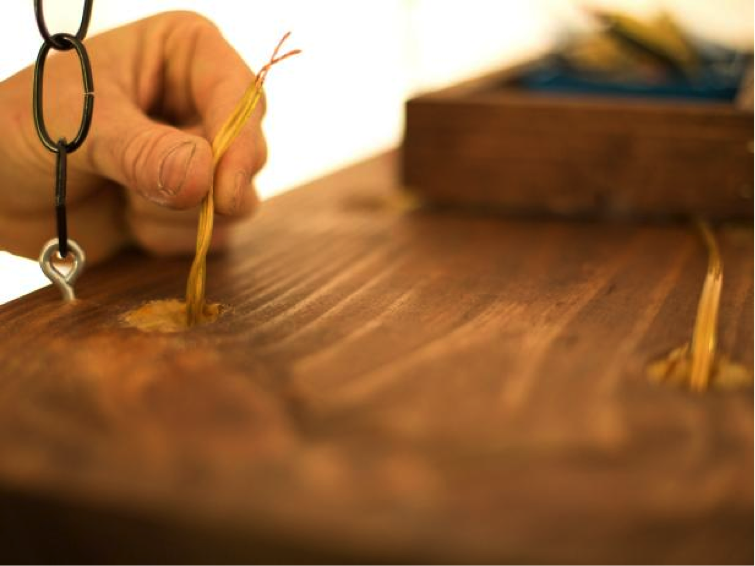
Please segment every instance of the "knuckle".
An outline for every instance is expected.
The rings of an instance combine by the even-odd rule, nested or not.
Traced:
[[[187,27],[217,31],[218,27],[213,21],[203,14],[190,10],[175,10],[164,13],[162,16],[171,27]]]

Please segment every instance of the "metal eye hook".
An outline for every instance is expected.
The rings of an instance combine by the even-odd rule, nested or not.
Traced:
[[[50,239],[43,247],[39,259],[40,266],[44,274],[58,287],[62,294],[64,300],[68,302],[75,300],[75,294],[73,286],[75,282],[82,272],[85,266],[86,258],[84,251],[74,240],[68,238],[68,252],[73,258],[73,264],[69,272],[65,274],[58,269],[53,262],[53,253],[59,256],[59,243],[58,239]]]

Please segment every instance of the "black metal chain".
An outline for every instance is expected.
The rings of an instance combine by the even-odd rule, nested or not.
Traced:
[[[65,33],[50,34],[45,21],[43,4],[43,0],[34,0],[34,7],[37,24],[44,41],[38,55],[34,71],[33,100],[33,113],[36,130],[41,141],[48,150],[56,155],[55,201],[58,239],[58,252],[61,257],[67,257],[68,250],[66,203],[67,157],[81,146],[89,133],[93,115],[94,103],[94,87],[92,70],[87,51],[83,43],[88,30],[94,0],[85,0],[81,22],[76,35]],[[80,63],[84,92],[84,99],[81,123],[75,137],[69,142],[62,136],[57,142],[52,139],[48,131],[44,120],[43,103],[44,70],[47,57],[51,49],[62,51],[75,50]]]

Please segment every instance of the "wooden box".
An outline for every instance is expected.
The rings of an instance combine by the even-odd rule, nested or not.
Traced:
[[[753,218],[753,111],[732,104],[661,99],[531,93],[516,84],[517,70],[509,70],[409,100],[406,106],[406,129],[403,150],[403,183],[425,199],[444,203],[498,206],[508,212],[531,214],[553,213],[568,216],[702,216],[713,219]]]

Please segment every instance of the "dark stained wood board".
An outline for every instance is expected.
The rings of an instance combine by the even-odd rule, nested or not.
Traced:
[[[395,180],[395,155],[385,155],[271,200],[230,253],[209,262],[209,297],[232,307],[217,323],[178,335],[148,335],[120,326],[119,316],[147,300],[181,296],[190,259],[154,259],[132,252],[85,273],[77,287],[80,304],[63,306],[55,289],[46,289],[0,307],[0,558],[33,561],[137,562],[330,561],[728,563],[753,561],[753,389],[697,395],[647,382],[644,364],[688,340],[706,265],[705,251],[689,226],[548,222],[450,210],[404,208]],[[725,265],[721,349],[753,368],[753,254],[751,225],[718,229]]]

